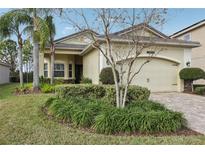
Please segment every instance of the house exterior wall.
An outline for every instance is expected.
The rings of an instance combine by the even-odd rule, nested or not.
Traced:
[[[93,50],[93,51],[86,53],[88,54],[83,55],[83,76],[92,79],[92,83],[94,84],[98,84],[99,82],[100,64],[99,57],[100,59],[100,52],[96,49]]]
[[[150,70],[150,74],[149,71],[148,71],[147,76],[154,76],[152,67],[161,67],[161,71],[166,71],[165,67],[159,65],[161,65],[168,66],[166,70],[170,72],[170,74],[174,74],[172,78],[176,77],[175,78],[174,80],[170,79],[170,84],[172,81],[172,84],[177,88],[168,88],[174,90],[168,90],[171,91],[183,91],[183,82],[179,77],[179,72],[182,68],[186,67],[186,62],[190,60],[191,56],[191,49],[179,47],[170,47],[166,46],[168,47],[157,47],[160,49],[160,53],[156,50],[157,53],[150,63],[146,64],[146,70],[149,70]],[[127,45],[119,44],[113,44],[113,49],[119,53],[124,53],[130,49],[131,48]],[[153,50],[151,49],[147,49],[142,52],[143,53],[139,56],[140,58],[136,61],[138,61],[133,68],[135,69],[146,60],[148,56],[147,51]],[[106,60],[101,53],[99,59],[103,61],[102,63],[100,60],[100,70],[105,67],[108,67]],[[142,76],[137,79],[137,77],[135,80],[138,84],[142,86],[146,86],[145,82]],[[160,71],[159,72],[160,68],[157,73],[160,78],[158,80],[162,80],[166,80],[162,78],[166,78],[166,73]],[[167,82],[162,82],[161,85],[157,85],[159,89],[163,89],[165,83]],[[142,74],[144,73],[142,68]],[[149,87],[153,89],[155,88],[153,87]],[[163,76],[162,72],[163,73],[165,74]]]
[[[192,50],[191,67],[198,67],[204,70],[205,70],[205,36],[204,38],[205,32],[205,25],[203,26],[202,26],[198,28],[184,34],[177,37],[176,38],[180,39],[184,39],[184,36],[188,34],[190,34],[191,39],[192,41],[196,41],[200,42],[201,46],[196,48],[193,48]],[[205,84],[205,80],[200,80],[193,82],[196,84]]]
[[[64,79],[66,80],[71,79],[75,79],[75,55],[63,54],[56,54],[55,57],[55,63],[65,64],[64,65],[64,77],[54,77],[57,79]],[[51,76],[51,63],[50,54],[43,54],[45,55],[41,55],[40,68],[40,76],[44,76],[44,63],[47,63],[48,65],[48,78],[52,77]],[[71,64],[72,64],[72,78],[69,78],[68,73],[68,65]]]
[[[0,84],[9,83],[9,77],[10,71],[9,67],[4,65],[0,64]]]

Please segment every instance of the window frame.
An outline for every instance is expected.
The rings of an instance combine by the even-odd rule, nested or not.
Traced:
[[[44,77],[47,78],[48,77],[48,63],[44,63]],[[47,67],[47,68],[45,68],[45,64]],[[46,74],[45,75],[45,73],[46,73]]]
[[[56,63],[54,64],[54,77],[65,77],[65,64],[64,63]],[[63,66],[63,69],[61,68],[61,66],[59,67],[60,69],[57,69],[57,65],[62,65]],[[59,72],[61,72],[63,75],[59,75],[60,74]],[[63,73],[62,72],[63,72]],[[59,74],[58,73],[59,73]]]
[[[68,65],[68,77],[71,78],[73,77],[73,65],[74,64],[70,63]],[[70,68],[70,66],[71,66],[71,67]]]
[[[191,34],[189,32],[188,34],[186,34],[183,36],[183,40],[186,41],[191,41]],[[189,39],[187,40],[186,38],[188,35]]]

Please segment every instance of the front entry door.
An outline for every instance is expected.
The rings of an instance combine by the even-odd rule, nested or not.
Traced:
[[[82,77],[83,69],[83,65],[81,64],[75,64],[75,79],[76,77],[75,83],[80,83],[80,81]]]

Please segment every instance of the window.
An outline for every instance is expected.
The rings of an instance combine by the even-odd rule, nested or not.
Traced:
[[[156,54],[155,53],[155,51],[147,51],[147,54],[152,55]]]
[[[64,77],[64,64],[54,64],[54,77]]]
[[[186,41],[190,41],[191,39],[190,34],[186,34],[185,36],[184,34],[184,40]]]
[[[48,77],[48,64],[46,63],[44,63],[44,77]]]
[[[69,64],[68,70],[69,78],[72,78],[72,64]]]

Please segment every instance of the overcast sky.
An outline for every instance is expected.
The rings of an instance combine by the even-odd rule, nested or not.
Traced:
[[[205,9],[168,9],[167,19],[167,23],[161,28],[157,29],[160,31],[168,35],[170,35],[184,28],[201,20],[205,19]],[[73,27],[69,25],[63,21],[59,18],[57,18],[55,19],[56,27],[56,38],[59,38],[73,33],[74,32]],[[0,9],[0,15],[9,10],[4,8],[5,9]]]

